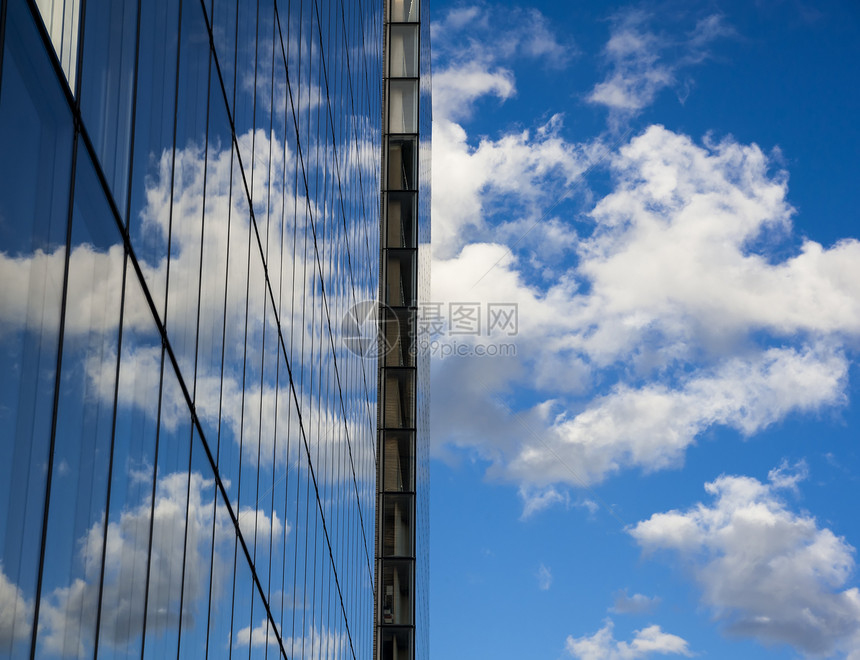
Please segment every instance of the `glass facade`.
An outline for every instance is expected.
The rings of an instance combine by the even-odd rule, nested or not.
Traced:
[[[342,320],[385,288],[392,315],[411,328],[416,301],[428,292],[429,213],[429,25],[417,25],[417,3],[248,0],[0,0],[0,372],[0,577],[0,657],[204,657],[371,658],[375,652],[377,579],[411,590],[392,615],[394,645],[426,644],[426,436],[428,368],[408,335],[390,358],[391,379],[378,380],[378,365],[342,337]],[[379,382],[413,406],[392,414],[392,428],[377,430]],[[400,53],[395,69],[386,70],[386,49]],[[383,21],[388,12],[401,25],[386,35]],[[373,531],[381,524],[394,532],[381,542]],[[380,270],[380,250],[391,250],[391,262]],[[396,118],[382,105],[397,96]],[[379,553],[391,559],[377,575]]]

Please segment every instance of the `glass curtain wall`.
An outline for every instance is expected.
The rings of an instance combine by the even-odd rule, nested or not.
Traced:
[[[0,374],[0,621],[0,656],[9,658],[116,657],[364,658],[372,656],[376,501],[376,365],[341,342],[339,321],[359,302],[375,299],[379,284],[379,229],[383,19],[381,3],[251,0],[0,0]],[[411,524],[402,502],[393,499],[383,515]],[[392,539],[397,551],[410,547],[400,535]]]

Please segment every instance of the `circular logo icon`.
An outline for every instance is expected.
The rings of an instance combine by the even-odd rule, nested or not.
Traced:
[[[344,346],[351,352],[364,358],[375,359],[385,356],[394,348],[394,343],[388,338],[397,337],[399,332],[399,322],[397,317],[387,305],[374,300],[366,300],[353,305],[344,315],[341,321],[341,336]]]

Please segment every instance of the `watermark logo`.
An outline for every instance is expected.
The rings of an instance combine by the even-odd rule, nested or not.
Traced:
[[[461,302],[424,302],[413,310],[414,315],[395,310],[377,301],[362,301],[351,307],[340,322],[343,345],[351,352],[364,358],[375,359],[386,356],[395,349],[402,351],[406,346],[413,357],[421,351],[438,358],[455,357],[510,357],[516,355],[516,346],[513,342],[499,340],[517,336],[519,329],[518,303],[497,302],[487,303],[465,301]]]
[[[393,345],[388,341],[388,337],[396,337],[399,333],[399,321],[394,313],[386,313],[391,310],[387,305],[371,300],[366,300],[353,305],[344,315],[341,321],[341,336],[344,346],[351,352],[364,358],[375,359],[385,355],[393,349]],[[392,323],[394,327],[388,328]]]

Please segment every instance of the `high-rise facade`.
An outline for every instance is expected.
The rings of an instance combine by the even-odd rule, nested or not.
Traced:
[[[385,358],[355,347],[355,311],[379,300],[413,332],[419,300],[426,300],[429,232],[429,44],[427,20],[417,25],[417,3],[331,0],[0,0],[0,657],[144,657],[427,658],[427,356],[413,350],[408,359],[413,393],[411,425],[390,429],[384,419]],[[409,566],[409,618],[387,621],[376,602],[389,566]],[[393,431],[409,438],[411,488],[388,493],[380,454]],[[406,553],[390,554],[377,544],[389,504],[398,498],[408,506],[413,539]],[[413,76],[388,71],[389,22],[422,34]],[[411,254],[414,295],[399,305],[386,298],[383,273],[397,249]],[[392,130],[390,87],[394,78],[414,80],[414,131]],[[398,194],[415,218],[408,246],[388,244],[386,219]],[[396,141],[412,142],[412,183],[398,189],[384,172]],[[393,635],[400,640],[392,656],[382,650]],[[408,18],[390,18],[397,5]]]
[[[380,302],[379,415],[376,551],[376,657],[380,660],[411,660],[428,647],[427,571],[428,547],[427,465],[426,440],[428,429],[429,354],[422,347],[420,306],[428,302],[429,184],[428,158],[430,129],[429,86],[429,31],[418,0],[392,0],[386,5],[384,67],[382,202],[380,242]]]

